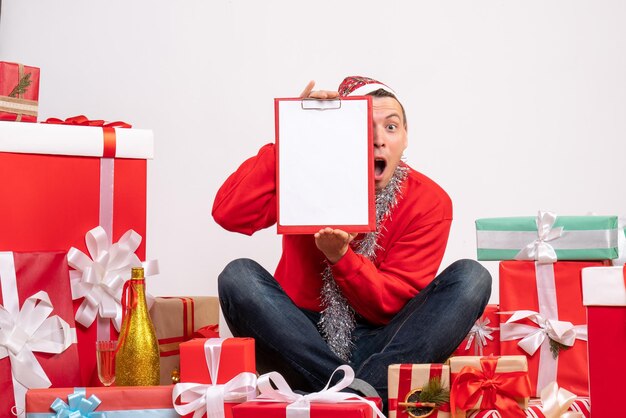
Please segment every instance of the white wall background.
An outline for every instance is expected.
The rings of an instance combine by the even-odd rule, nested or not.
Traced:
[[[273,97],[296,96],[311,78],[323,89],[335,89],[345,75],[367,75],[383,81],[398,91],[408,112],[410,146],[406,153],[409,164],[440,182],[454,200],[455,219],[443,266],[459,258],[475,258],[474,219],[481,217],[534,215],[539,208],[565,214],[626,214],[626,131],[626,2],[619,0],[512,0],[386,1],[359,0],[302,2],[290,0],[80,1],[3,0],[0,21],[0,59],[41,67],[40,119],[84,114],[94,119],[125,120],[140,128],[154,129],[157,155],[148,168],[148,258],[159,258],[162,274],[148,285],[154,295],[217,295],[216,277],[229,260],[239,257],[254,257],[272,272],[280,255],[280,241],[273,228],[249,237],[228,233],[215,224],[210,215],[213,198],[222,181],[244,160],[273,138]],[[497,262],[485,263],[497,278]],[[491,301],[498,301],[496,285]]]

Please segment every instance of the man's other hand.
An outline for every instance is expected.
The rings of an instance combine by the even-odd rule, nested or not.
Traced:
[[[347,252],[349,244],[356,236],[356,233],[351,234],[339,229],[333,229],[328,227],[320,230],[314,236],[316,245],[319,250],[322,251],[331,264],[337,263],[343,256]]]
[[[328,91],[324,90],[312,91],[315,85],[315,81],[311,80],[307,85],[300,95],[299,97],[302,98],[325,99],[335,99],[339,97],[339,93],[336,91]]]

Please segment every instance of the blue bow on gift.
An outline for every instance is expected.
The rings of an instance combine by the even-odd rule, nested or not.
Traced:
[[[51,404],[51,408],[56,412],[55,418],[106,418],[106,412],[93,412],[101,403],[100,399],[95,395],[92,394],[87,400],[86,395],[86,390],[83,388],[75,388],[73,393],[68,395],[68,403],[65,403],[62,399],[58,398]]]

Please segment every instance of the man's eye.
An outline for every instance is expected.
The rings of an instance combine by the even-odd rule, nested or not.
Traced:
[[[393,131],[397,129],[397,125],[393,124],[389,124],[391,125],[387,125],[387,129],[391,131]]]

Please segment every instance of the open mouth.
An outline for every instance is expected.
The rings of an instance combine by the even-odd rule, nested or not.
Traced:
[[[375,158],[374,163],[374,170],[375,178],[380,178],[384,172],[387,164],[385,160],[381,158]]]

